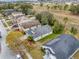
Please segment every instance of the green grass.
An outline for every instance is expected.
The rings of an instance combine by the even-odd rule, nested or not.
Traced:
[[[44,43],[49,41],[57,37],[59,34],[51,34],[39,40],[39,42]]]
[[[43,59],[43,52],[39,46],[38,48],[32,49],[30,52],[33,58],[36,59]],[[57,37],[59,34],[51,34],[39,40],[38,42],[41,42],[38,44],[42,45],[51,40]],[[38,56],[38,54],[39,54],[39,55]]]

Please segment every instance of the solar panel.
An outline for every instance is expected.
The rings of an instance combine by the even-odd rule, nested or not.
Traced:
[[[46,34],[52,32],[52,30],[50,26],[48,25],[43,25],[45,26],[37,27],[37,28],[32,30],[32,29],[27,32],[28,34],[33,36],[34,39],[41,36]]]

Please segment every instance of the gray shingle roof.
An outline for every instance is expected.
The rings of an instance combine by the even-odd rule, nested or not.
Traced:
[[[33,40],[34,39],[41,36],[46,34],[52,32],[52,30],[50,26],[49,25],[46,25],[39,27],[34,30],[29,30],[28,33],[33,36]],[[34,32],[34,34],[31,33]]]
[[[77,39],[70,35],[65,34],[61,35],[54,40],[50,41],[44,45],[47,46],[53,49],[53,50],[56,54],[54,55],[58,58],[56,59],[68,59],[70,55],[74,53],[75,52],[78,47],[79,49],[79,43],[78,45],[79,41]]]
[[[12,9],[7,9],[4,11],[4,15],[8,16],[9,15],[13,12],[16,12],[16,10]]]
[[[29,28],[40,25],[40,24],[38,20],[34,20],[32,21],[21,23],[21,26],[25,29]]]

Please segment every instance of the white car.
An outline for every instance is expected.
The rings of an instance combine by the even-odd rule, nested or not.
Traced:
[[[17,54],[16,57],[16,59],[22,59],[21,55],[19,54]]]
[[[1,33],[0,31],[0,38],[2,38]]]

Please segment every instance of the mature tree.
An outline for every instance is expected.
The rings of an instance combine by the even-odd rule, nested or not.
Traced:
[[[35,15],[37,20],[39,20],[41,23],[41,19],[42,15],[38,13],[38,14]]]
[[[20,7],[23,13],[25,13],[27,16],[29,10],[31,13],[31,9],[34,7],[32,5],[28,4],[22,4]]]
[[[32,36],[28,36],[27,40],[28,39],[30,41],[34,41]]]
[[[49,24],[49,25],[53,25],[53,20],[55,19],[53,15],[54,14],[52,14],[48,12],[43,12],[36,14],[36,18],[39,20],[42,25]]]
[[[62,5],[57,5],[57,8],[60,10],[62,10]]]
[[[6,5],[7,9],[14,9],[14,4],[8,4]]]
[[[40,3],[41,8],[43,5],[43,3]]]
[[[78,5],[74,5],[72,4],[69,10],[70,10],[72,14],[79,14],[79,3]]]
[[[76,10],[77,10],[77,14],[79,14],[79,5],[78,3]]]
[[[50,7],[48,4],[47,7],[48,11]]]
[[[59,7],[56,5],[54,5],[53,8],[56,9]]]
[[[62,33],[64,29],[64,26],[63,25],[58,23],[57,21],[54,25],[53,30],[54,33],[57,34]]]
[[[41,18],[41,24],[44,25],[48,24],[48,20],[47,15],[45,15],[43,14]]]
[[[66,17],[63,19],[64,23],[64,33],[67,29],[66,24],[67,26],[68,18]]]
[[[71,32],[73,34],[77,34],[77,29],[75,27],[71,27],[70,33]]]
[[[15,51],[18,47],[18,45],[22,42],[18,39],[23,35],[23,33],[18,31],[15,31],[11,32],[7,35],[6,42],[11,49],[15,49]]]
[[[68,10],[68,7],[70,7],[66,4],[65,3],[64,10]]]
[[[68,21],[68,17],[66,17],[63,19],[65,24],[66,25]]]

